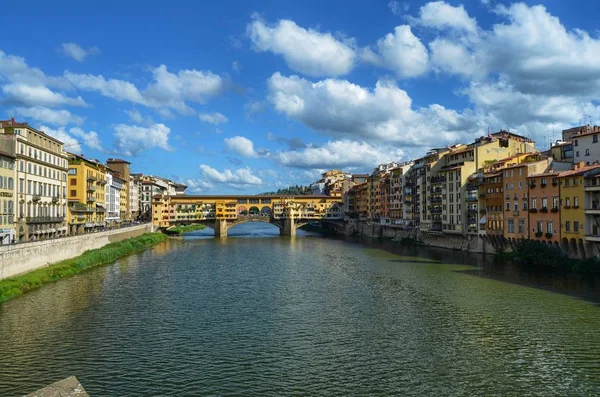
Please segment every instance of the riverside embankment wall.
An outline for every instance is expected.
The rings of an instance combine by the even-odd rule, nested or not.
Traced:
[[[441,248],[486,254],[493,254],[498,251],[488,240],[474,235],[465,235],[433,232],[417,231],[406,231],[397,226],[383,225],[373,222],[367,222],[356,220],[351,220],[346,223],[344,233],[348,235],[357,234],[363,236],[375,238],[390,238],[396,240],[400,240],[403,238],[411,238],[424,245]],[[510,247],[502,247],[503,250],[510,250]]]
[[[100,248],[107,244],[142,235],[153,231],[152,224],[143,224],[119,229],[76,236],[10,245],[0,245],[0,280],[35,270],[63,260],[78,256],[91,249]]]

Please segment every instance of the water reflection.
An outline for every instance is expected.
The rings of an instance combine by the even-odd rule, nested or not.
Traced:
[[[600,383],[600,310],[592,303],[569,296],[594,292],[593,285],[561,275],[534,277],[513,267],[494,267],[488,258],[441,250],[431,250],[368,240],[316,238],[303,232],[292,238],[249,238],[263,233],[278,237],[278,229],[249,223],[224,240],[197,232],[159,244],[152,249],[111,266],[96,269],[45,287],[0,306],[0,395],[20,395],[73,373],[92,395],[354,395],[412,396],[516,395],[539,396],[599,395]]]

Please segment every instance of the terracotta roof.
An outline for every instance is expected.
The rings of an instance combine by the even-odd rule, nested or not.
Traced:
[[[107,161],[107,163],[124,163],[131,164],[131,163],[125,160],[121,159],[113,158],[109,158]]]
[[[583,174],[588,171],[598,168],[600,168],[600,164],[593,164],[593,165],[581,167],[577,169],[566,171],[560,173],[559,177],[565,177]]]

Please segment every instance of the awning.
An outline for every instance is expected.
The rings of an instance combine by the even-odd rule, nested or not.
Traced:
[[[479,224],[486,224],[487,222],[487,216],[485,215],[479,220]]]
[[[105,208],[105,204],[103,203],[96,203],[96,206],[99,207]]]

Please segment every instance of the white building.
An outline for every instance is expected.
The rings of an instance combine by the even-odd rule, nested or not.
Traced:
[[[141,182],[139,179],[132,176],[129,183],[130,186],[129,191],[130,195],[129,200],[130,198],[130,204],[131,216],[135,221],[140,214],[140,198]]]
[[[600,126],[586,126],[580,128],[579,132],[571,137],[573,152],[573,163],[578,164],[576,163],[583,162],[587,165],[591,165],[595,162],[600,161]]]
[[[124,181],[109,171],[106,174],[106,179],[107,183],[105,188],[106,194],[106,221],[107,225],[113,225],[121,221],[120,202],[121,191],[124,186]]]
[[[5,121],[0,121],[0,134],[11,136],[16,140],[16,159],[15,163],[17,195],[16,201],[17,205],[16,240],[23,241],[56,237],[67,233],[66,219],[67,205],[66,187],[67,181],[68,157],[63,148],[63,143],[41,131],[31,127],[26,123],[18,123],[13,119]]]

